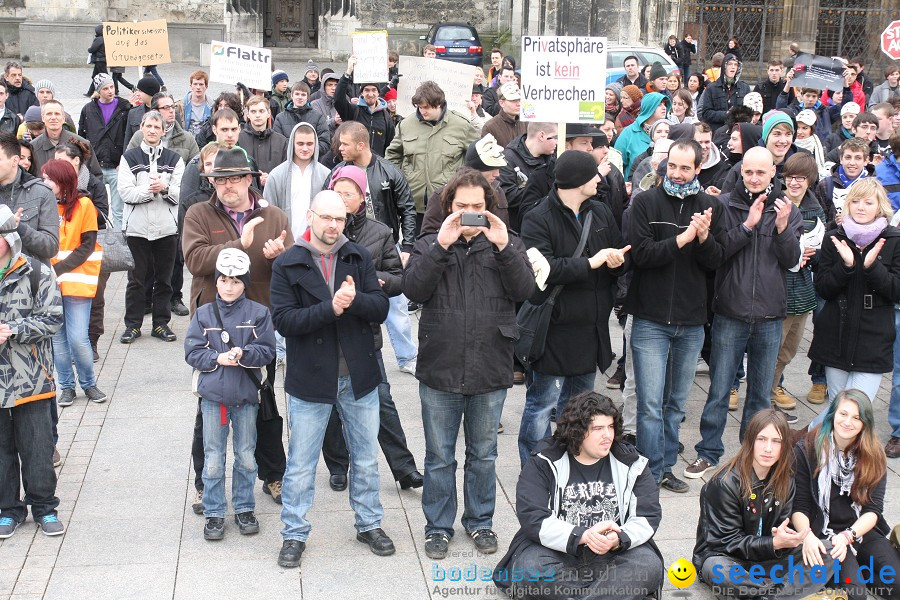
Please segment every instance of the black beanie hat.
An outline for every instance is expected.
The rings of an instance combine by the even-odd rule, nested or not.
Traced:
[[[137,82],[136,87],[142,92],[151,97],[160,92],[161,86],[154,76],[148,76],[142,78]]]
[[[654,62],[651,68],[648,80],[653,80],[658,78],[667,76],[667,71],[661,63],[657,61],[658,62]]]
[[[570,150],[565,152],[557,159],[555,168],[556,184],[557,189],[574,189],[586,184],[598,175],[597,163],[591,154],[581,151]]]

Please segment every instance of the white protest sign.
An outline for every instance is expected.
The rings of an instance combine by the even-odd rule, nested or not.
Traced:
[[[521,64],[522,81],[521,118],[528,121],[583,123],[603,123],[605,111],[605,94],[607,37],[523,36],[522,41]]]
[[[420,84],[426,81],[433,81],[443,90],[449,108],[465,115],[471,114],[465,103],[471,99],[476,67],[439,59],[407,56],[400,56],[398,67],[401,75],[398,88],[397,109],[399,114],[408,115],[416,110],[412,105],[412,97]]]
[[[217,41],[212,41],[210,45],[210,80],[221,83],[230,84],[242,83],[251,88],[267,90],[271,88],[271,79],[272,69],[271,50]]]
[[[387,31],[367,31],[363,32],[353,32],[352,37],[353,54],[358,59],[353,71],[354,82],[365,83],[379,83],[388,81],[388,71],[387,62],[388,50]]]
[[[103,35],[108,66],[141,66],[151,64],[162,64],[171,62],[168,38],[167,23],[165,18],[151,21],[135,22],[103,22]]]

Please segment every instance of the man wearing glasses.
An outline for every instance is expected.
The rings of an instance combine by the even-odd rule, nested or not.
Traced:
[[[251,186],[254,177],[258,175],[245,151],[236,146],[217,151],[213,170],[205,174],[213,183],[215,193],[208,201],[196,203],[188,209],[184,218],[182,247],[186,265],[193,277],[189,306],[192,312],[202,305],[216,300],[215,265],[218,254],[223,248],[236,248],[248,254],[251,262],[251,280],[245,291],[248,299],[270,307],[270,282],[272,275],[272,261],[294,243],[289,220],[283,211],[265,201]],[[265,421],[261,410],[257,419],[257,444],[255,454],[259,477],[263,482],[263,491],[281,504],[282,482],[286,466],[282,437],[282,418],[276,414]],[[202,422],[198,413],[194,443],[202,445]],[[266,380],[275,381],[275,360],[267,366]],[[193,459],[202,461],[202,451]],[[193,503],[203,502],[200,495]]]

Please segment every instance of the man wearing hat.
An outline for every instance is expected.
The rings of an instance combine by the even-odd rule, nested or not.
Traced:
[[[485,89],[482,84],[474,84],[472,90],[472,94],[470,100],[466,103],[470,113],[469,118],[475,128],[480,130],[492,117],[485,112],[483,106],[483,97]]]
[[[319,74],[319,66],[311,59],[309,59],[305,67],[305,73],[302,80],[309,86],[311,95],[320,89],[321,85]]]
[[[332,72],[322,75],[322,86],[318,94],[318,97],[310,102],[313,109],[321,113],[325,116],[329,131],[333,134],[335,129],[343,122],[335,106],[335,95],[340,76]]]
[[[519,119],[521,93],[516,83],[507,83],[500,86],[499,97],[500,112],[486,123],[481,130],[481,136],[492,134],[498,143],[504,147],[509,144],[516,138],[526,132],[527,124]]]
[[[751,92],[749,85],[745,82],[740,80],[741,68],[741,63],[736,55],[729,53],[724,58],[721,76],[714,82],[706,87],[698,104],[701,108],[700,113],[700,120],[707,123],[715,131],[724,125],[728,110],[735,106],[741,106],[744,96]]]
[[[654,62],[651,67],[647,84],[645,89],[649,92],[656,92],[664,94],[666,93],[666,86],[668,79],[668,74],[664,66],[659,62]]]
[[[861,106],[854,102],[848,102],[841,107],[840,112],[841,125],[835,132],[831,133],[823,140],[826,151],[830,152],[836,149],[845,141],[854,137],[854,132],[852,131],[854,119],[861,113]]]
[[[270,284],[273,260],[294,242],[288,217],[281,209],[271,205],[251,188],[253,177],[258,175],[245,151],[238,146],[221,150],[217,152],[213,170],[203,174],[213,182],[215,193],[208,201],[195,204],[188,209],[184,218],[182,241],[185,264],[192,276],[190,309],[192,313],[200,306],[215,300],[215,265],[217,257],[223,248],[237,248],[247,253],[253,266],[250,281],[245,290],[248,299],[270,307]],[[281,503],[281,482],[284,475],[286,461],[282,441],[282,419],[277,416],[267,421],[258,418],[256,457],[259,478],[263,481],[263,491],[277,502]],[[202,444],[198,444],[201,451],[192,453],[196,470],[202,467]],[[267,380],[274,381],[275,360],[267,366]],[[198,412],[199,428],[195,427],[195,436],[202,436],[202,420]],[[195,438],[194,450],[199,448]]]
[[[115,229],[121,229],[123,209],[123,203],[118,191],[117,169],[122,156],[129,112],[133,108],[129,102],[116,96],[112,77],[104,72],[94,76],[94,86],[99,95],[82,108],[79,120],[78,134],[90,142],[102,170],[104,183],[108,185],[110,190],[110,216]]]
[[[384,156],[386,149],[394,138],[395,132],[394,123],[385,101],[379,97],[379,86],[373,82],[357,82],[361,90],[361,94],[355,106],[351,104],[347,97],[354,68],[358,59],[352,55],[348,60],[347,71],[339,80],[334,96],[334,106],[343,121],[358,121],[369,131],[371,151],[379,156]]]
[[[56,86],[49,80],[45,79],[38,81],[35,85],[36,95],[38,99],[39,106],[43,106],[47,101],[55,99],[56,91]],[[64,115],[65,120],[64,127],[68,128],[70,131],[75,132],[76,130],[75,124],[71,116],[67,111]]]
[[[164,131],[164,119],[159,112],[151,110],[143,116],[141,127],[143,138],[140,147],[128,150],[122,156],[118,171],[118,189],[125,205],[123,221],[129,247],[134,258],[135,268],[129,272],[126,291],[125,330],[119,339],[122,344],[132,344],[141,334],[141,327],[145,313],[145,281],[151,262],[155,275],[153,302],[153,326],[151,335],[167,342],[175,341],[176,337],[168,326],[171,316],[170,302],[172,297],[171,277],[177,249],[177,231],[178,201],[184,163],[177,153],[162,146],[161,142]]]
[[[555,185],[546,198],[523,216],[522,240],[528,249],[536,248],[551,266],[545,289],[536,291],[530,301],[537,306],[545,302],[556,284],[565,285],[558,296],[548,330],[543,355],[530,365],[526,374],[526,400],[519,432],[518,443],[521,464],[524,468],[537,444],[550,434],[550,413],[555,407],[560,415],[568,399],[580,393],[593,390],[597,368],[604,372],[613,361],[607,321],[613,307],[617,277],[628,268],[629,256],[612,213],[608,207],[594,199],[600,179],[595,158],[588,152],[568,150],[560,156],[555,165]],[[585,248],[581,257],[572,258],[582,234],[582,229],[589,214],[592,220]]]
[[[277,103],[279,112],[285,110],[291,99],[289,89],[289,76],[284,70],[275,70],[272,74],[271,80],[272,82],[272,89],[269,97]]]
[[[135,94],[139,102],[129,111],[125,134],[124,143],[127,145],[131,140],[135,132],[139,130],[143,115],[149,110],[153,96],[160,92],[160,85],[154,77],[150,76],[141,79],[137,82]]]

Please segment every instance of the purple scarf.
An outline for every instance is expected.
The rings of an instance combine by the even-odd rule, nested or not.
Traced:
[[[877,218],[870,223],[863,225],[857,224],[848,214],[843,219],[842,226],[847,237],[860,249],[864,248],[871,244],[888,225],[887,219],[884,217]]]

